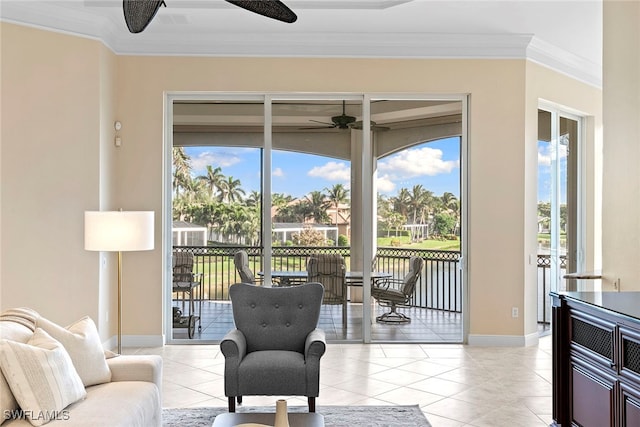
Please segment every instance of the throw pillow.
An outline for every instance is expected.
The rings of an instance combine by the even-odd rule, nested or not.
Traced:
[[[62,345],[38,327],[32,337],[26,344],[8,340],[0,341],[0,366],[15,398],[23,411],[26,418],[35,426],[40,426],[54,419],[60,419],[65,417],[63,409],[86,396],[86,391],[78,375],[68,354]]]
[[[58,325],[50,321],[43,317],[38,318],[37,325],[62,344],[70,356],[74,366],[80,377],[85,387],[92,385],[110,382],[111,378],[111,372],[106,361],[105,355],[97,329],[93,321],[90,317],[86,316],[65,328]]]

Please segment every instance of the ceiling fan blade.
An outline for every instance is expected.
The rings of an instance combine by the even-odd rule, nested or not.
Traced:
[[[381,131],[390,130],[390,128],[385,126],[377,125],[376,122],[372,121],[370,123],[370,130],[373,131]],[[356,121],[349,126],[353,129],[362,130],[363,128],[363,122],[361,121]]]
[[[123,9],[125,21],[130,32],[133,33],[140,33],[145,29],[154,17],[159,9],[162,5],[166,6],[163,0],[123,0]]]
[[[333,123],[325,122],[311,119],[308,121],[312,122],[327,125],[327,127],[333,127],[337,126]]]
[[[307,127],[297,128],[300,130],[316,130],[329,129],[333,129],[337,127],[333,126],[323,126],[321,127]]]
[[[279,0],[225,0],[228,2],[237,6],[258,14],[287,23],[294,23],[297,19],[297,15],[283,3]]]

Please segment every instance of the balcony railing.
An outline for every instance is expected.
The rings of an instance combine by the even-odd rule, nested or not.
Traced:
[[[394,277],[401,278],[408,272],[410,256],[420,256],[426,263],[411,301],[412,305],[416,307],[458,312],[462,311],[462,291],[459,267],[460,251],[449,251],[391,248],[378,248],[374,270],[392,273]],[[233,246],[175,246],[174,251],[194,253],[194,263],[196,271],[204,275],[202,294],[204,300],[220,301],[228,300],[228,286],[241,281],[233,263],[234,254],[239,250],[245,250],[249,256],[249,265],[254,273],[264,270],[261,247]],[[343,256],[349,270],[350,266],[350,251],[348,247],[273,247],[271,270],[297,271],[305,270],[309,257],[316,253],[335,253]]]
[[[415,307],[462,313],[462,287],[461,274],[459,266],[461,255],[460,251],[452,251],[394,248],[377,248],[374,271],[388,272],[401,279],[409,269],[409,258],[414,255],[424,259],[425,265],[410,304]],[[233,246],[174,246],[174,251],[194,253],[196,272],[203,273],[204,283],[201,295],[204,300],[217,301],[228,301],[228,290],[230,285],[241,282],[233,263],[234,254],[239,250],[244,250],[248,253],[250,268],[256,273],[264,270],[261,247]],[[287,247],[273,247],[271,269],[275,271],[296,271],[305,270],[309,257],[316,253],[333,253],[343,255],[349,270],[350,264],[350,249],[346,247]],[[549,319],[548,301],[550,260],[548,255],[538,255],[538,323],[548,323]],[[561,268],[565,268],[565,259],[561,256]]]

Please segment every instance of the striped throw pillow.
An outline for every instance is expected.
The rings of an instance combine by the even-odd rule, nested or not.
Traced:
[[[35,426],[40,426],[52,420],[64,418],[63,409],[86,396],[86,391],[80,378],[74,367],[70,357],[63,346],[41,329],[37,328],[28,343],[21,343],[9,340],[0,340],[0,367],[16,400],[23,411],[26,418]]]

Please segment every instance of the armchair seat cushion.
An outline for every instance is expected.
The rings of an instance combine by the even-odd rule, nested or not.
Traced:
[[[372,291],[372,296],[379,299],[384,300],[398,302],[404,302],[407,298],[405,294],[398,290],[394,289],[384,289],[374,288]]]
[[[306,391],[305,362],[303,354],[294,351],[272,350],[250,352],[241,362],[239,368],[239,385],[240,395],[305,395]]]

